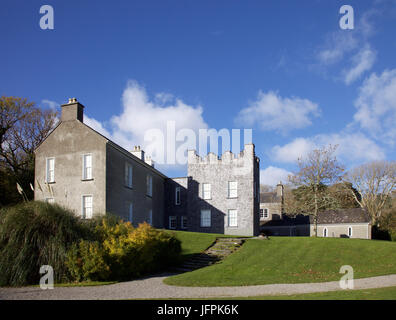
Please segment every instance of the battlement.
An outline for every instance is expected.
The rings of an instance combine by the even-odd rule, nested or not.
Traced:
[[[221,157],[218,156],[212,152],[210,152],[204,157],[199,156],[195,150],[188,150],[188,164],[224,164],[239,163],[245,160],[251,160],[255,158],[255,148],[254,144],[245,144],[244,149],[236,155],[230,151],[225,151]]]

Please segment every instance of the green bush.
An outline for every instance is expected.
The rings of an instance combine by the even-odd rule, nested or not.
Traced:
[[[0,285],[5,286],[5,285],[16,286],[30,284],[38,284],[40,277],[39,270],[42,265],[49,265],[53,267],[54,271],[54,279],[56,282],[67,281],[69,277],[68,269],[65,264],[66,257],[66,253],[72,243],[84,238],[87,239],[94,237],[92,225],[82,223],[73,213],[58,205],[53,205],[42,202],[29,202],[1,210],[0,215]]]
[[[152,272],[158,271],[180,261],[181,245],[179,240],[167,233],[153,228],[146,223],[141,224],[135,229],[129,222],[112,224],[108,220],[104,219],[97,227],[98,236],[102,239],[102,243],[96,242],[81,241],[78,246],[76,245],[69,250],[67,264],[71,273],[76,281],[89,280],[127,280]]]
[[[130,279],[151,272],[159,271],[180,260],[181,242],[169,234],[155,229],[146,223],[135,228],[128,222],[124,223],[119,218],[109,215],[99,218],[88,220],[81,220],[70,211],[58,205],[41,202],[29,202],[0,210],[0,286],[18,286],[39,283],[40,275],[39,270],[42,265],[49,265],[53,268],[55,282],[79,281],[88,280],[121,280]]]

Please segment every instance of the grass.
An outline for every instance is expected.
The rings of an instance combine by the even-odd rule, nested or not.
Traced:
[[[286,295],[264,295],[260,296],[240,297],[222,297],[216,298],[182,299],[174,299],[177,300],[396,300],[396,288],[395,286],[389,287],[374,289],[350,290],[335,291],[315,293],[304,294]]]
[[[396,242],[353,239],[329,238],[283,237],[273,237],[269,240],[262,240],[250,239],[236,252],[218,264],[167,278],[163,281],[169,285],[192,286],[233,286],[256,285],[280,283],[306,283],[315,282],[338,281],[342,276],[339,272],[341,265],[349,265],[354,268],[354,278],[360,278],[390,274],[396,274]]]
[[[200,253],[204,251],[219,237],[230,237],[223,234],[203,233],[192,232],[182,231],[174,231],[164,230],[174,235],[178,239],[181,241],[182,249],[182,254],[183,258],[187,258],[194,254]]]
[[[287,295],[273,295],[261,296],[245,297],[223,298],[229,300],[396,300],[396,287],[387,287],[385,288],[372,289],[354,290],[349,290],[335,291],[316,293],[305,294]]]

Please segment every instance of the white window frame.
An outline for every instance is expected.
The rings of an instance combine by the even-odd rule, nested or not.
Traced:
[[[81,218],[84,219],[91,219],[93,216],[93,195],[89,194],[84,194],[86,195],[82,195],[81,201],[82,203]],[[91,199],[91,210],[90,217],[87,217],[87,215],[85,209],[85,203],[84,199],[88,198],[89,196]]]
[[[181,229],[187,229],[187,222],[188,224],[187,216],[181,216]]]
[[[151,174],[147,174],[146,178],[146,182],[147,192],[146,194],[151,197],[152,197],[153,191],[153,176]]]
[[[211,184],[209,183],[202,183],[202,199],[206,200],[210,200],[211,198]],[[209,189],[205,190],[205,186],[209,187],[207,188]]]
[[[351,238],[353,234],[353,230],[352,226],[348,226],[348,237],[350,237]]]
[[[126,187],[132,188],[133,186],[133,166],[129,162],[125,162],[124,175],[124,183]]]
[[[264,219],[264,210],[265,209],[261,208],[260,207],[259,212],[260,219]]]
[[[238,182],[236,181],[228,181],[228,198],[237,198],[238,196]],[[233,187],[231,186],[234,185]]]
[[[55,182],[55,157],[50,157],[46,158],[46,178],[45,180],[47,183],[51,183]],[[50,181],[50,174],[49,161],[52,160],[53,160],[52,178]]]
[[[82,159],[82,179],[85,180],[89,180],[93,179],[93,163],[93,158],[91,153],[86,153],[88,154],[83,154]],[[90,157],[91,165],[90,167],[87,167],[86,162],[86,157],[88,156]],[[90,175],[87,174],[87,169],[90,168]]]
[[[329,228],[325,227],[323,229],[323,237],[328,237],[328,229]]]
[[[175,205],[180,205],[181,203],[181,189],[180,187],[176,187],[175,190]]]
[[[268,219],[269,217],[269,209],[268,208],[264,208],[263,211],[263,217],[264,219]]]
[[[211,227],[211,210],[209,209],[203,209],[201,210],[200,221],[200,226],[203,227]],[[205,217],[204,214],[208,214],[209,215]]]
[[[169,216],[169,229],[172,229],[173,230],[177,228],[177,217],[175,216]],[[172,222],[174,222],[174,226],[172,226]]]
[[[133,204],[132,202],[128,202],[128,219],[130,223],[133,223]]]
[[[238,227],[238,213],[237,209],[229,209],[228,212],[228,227]],[[235,213],[235,217],[234,215]]]

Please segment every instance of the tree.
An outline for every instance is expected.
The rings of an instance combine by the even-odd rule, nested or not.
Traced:
[[[344,180],[350,182],[355,188],[359,196],[354,193],[353,195],[360,207],[365,208],[371,216],[372,224],[379,226],[378,224],[384,209],[385,205],[389,199],[392,191],[396,189],[396,161],[374,161],[359,166],[351,170],[344,176]]]
[[[2,96],[0,99],[0,166],[1,176],[13,182],[12,184],[2,183],[0,187],[8,189],[1,196],[0,200],[0,204],[4,205],[15,202],[15,194],[17,191],[16,183],[20,184],[30,200],[34,195],[29,185],[34,183],[34,150],[48,135],[55,126],[57,122],[58,114],[51,110],[43,110],[35,106],[34,102],[29,102],[25,99],[17,97],[8,97]],[[12,185],[12,190],[9,189]]]
[[[341,176],[344,169],[338,162],[334,154],[337,146],[328,145],[330,146],[319,149],[312,150],[305,158],[299,158],[297,162],[299,170],[288,178],[297,188],[294,192],[295,203],[302,214],[313,216],[314,224],[314,231],[316,237],[317,235],[317,219],[319,211],[335,206],[335,200],[328,192],[327,186],[332,184],[341,180]]]

